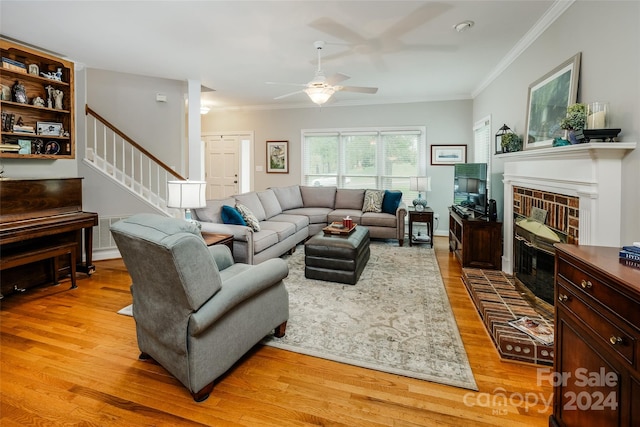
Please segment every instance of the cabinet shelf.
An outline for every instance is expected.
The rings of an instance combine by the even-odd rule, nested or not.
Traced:
[[[17,80],[21,79],[26,80],[43,83],[44,84],[50,84],[55,87],[69,87],[69,83],[62,81],[56,80],[34,75],[34,74],[23,73],[3,68],[2,70],[2,74],[6,74],[8,76],[14,76],[13,78]],[[59,68],[63,68],[62,64]]]
[[[20,103],[11,101],[6,101],[2,100],[4,101],[0,101],[0,105],[9,107],[16,107],[22,109],[29,109],[38,110],[41,112],[46,112],[56,114],[69,114],[71,111],[64,109],[57,109],[37,106],[29,104]]]
[[[54,73],[58,70],[62,71],[61,80],[48,79],[36,73],[32,74],[0,67],[0,78],[3,88],[0,104],[3,118],[1,130],[2,144],[20,144],[22,153],[11,151],[0,151],[0,158],[41,159],[75,159],[75,122],[74,63],[11,41],[0,38],[0,51],[2,57],[22,63],[30,70],[37,67],[37,72]],[[38,122],[59,122],[66,136],[13,132],[14,126],[20,120],[26,126],[31,126],[37,130]],[[33,101],[39,96],[49,106],[48,100],[54,103],[53,97],[61,96],[62,108],[59,109],[33,105]],[[27,103],[17,102],[13,90],[17,81],[24,87]],[[53,88],[56,93],[51,93]]]

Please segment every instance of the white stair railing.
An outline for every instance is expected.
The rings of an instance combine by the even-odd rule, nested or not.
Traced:
[[[102,173],[119,184],[130,192],[160,211],[170,216],[174,213],[167,208],[167,181],[185,179],[156,158],[134,141],[97,114],[87,106],[86,110],[87,140],[85,150],[84,162]]]

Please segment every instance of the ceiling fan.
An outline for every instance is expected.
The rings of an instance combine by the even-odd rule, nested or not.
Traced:
[[[273,99],[280,99],[303,92],[307,94],[314,103],[321,105],[327,102],[335,92],[342,91],[375,94],[379,88],[370,87],[348,86],[337,85],[337,84],[350,78],[351,77],[341,73],[337,73],[328,78],[325,75],[321,67],[321,51],[325,45],[325,41],[317,41],[313,43],[317,51],[318,59],[317,63],[318,65],[314,79],[305,84],[291,83],[265,82],[268,84],[275,84],[301,86],[306,88],[279,96]]]

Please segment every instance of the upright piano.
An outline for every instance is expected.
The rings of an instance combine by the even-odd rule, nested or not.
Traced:
[[[0,258],[42,247],[58,244],[76,242],[77,271],[91,274],[96,270],[92,262],[92,228],[98,224],[98,213],[82,211],[82,178],[24,179],[11,179],[3,178],[0,182]],[[54,282],[56,278],[51,278],[51,263],[47,260],[3,270],[0,279],[1,292],[3,296],[35,286]],[[60,257],[59,262],[60,269],[56,273],[59,277],[70,274],[69,257]]]

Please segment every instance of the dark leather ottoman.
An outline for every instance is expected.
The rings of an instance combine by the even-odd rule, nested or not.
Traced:
[[[370,240],[368,228],[359,225],[349,236],[325,235],[322,231],[305,242],[305,277],[307,278],[355,285],[368,261],[370,256],[370,250],[369,246]]]

